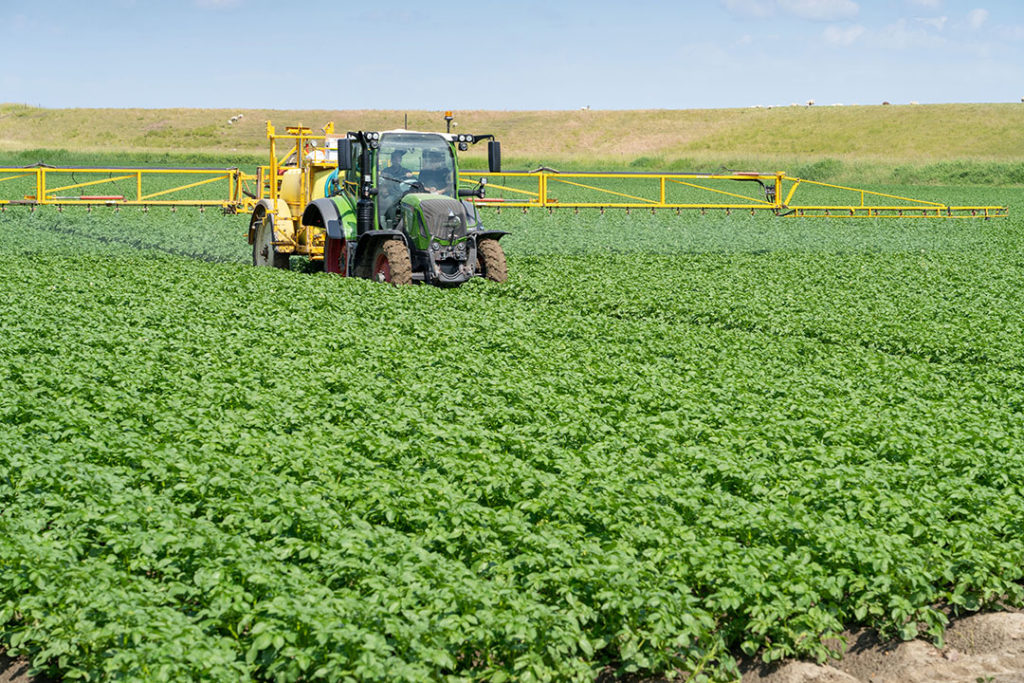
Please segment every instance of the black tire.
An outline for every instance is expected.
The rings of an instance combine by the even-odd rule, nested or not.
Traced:
[[[412,268],[408,250],[402,241],[396,240],[388,240],[378,244],[371,262],[371,269],[370,274],[371,278],[380,282],[388,282],[394,285],[404,285],[412,283]]]
[[[263,267],[270,267],[289,270],[290,263],[289,254],[278,253],[273,244],[273,217],[267,213],[265,208],[261,207],[254,212],[251,222],[254,229],[252,261],[254,266]]]
[[[506,258],[502,248],[496,239],[480,239],[477,245],[477,269],[483,277],[495,282],[502,283],[506,281],[508,276]]]

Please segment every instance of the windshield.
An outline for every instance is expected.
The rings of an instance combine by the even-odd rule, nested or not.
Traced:
[[[455,166],[451,147],[441,135],[418,133],[385,133],[381,137],[378,159],[378,208],[382,223],[395,223],[399,199],[408,192],[430,192],[455,197],[454,174]]]

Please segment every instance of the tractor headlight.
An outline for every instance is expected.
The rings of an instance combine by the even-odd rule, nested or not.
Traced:
[[[457,230],[461,226],[461,222],[458,216],[451,212],[446,220],[445,227],[452,231]]]

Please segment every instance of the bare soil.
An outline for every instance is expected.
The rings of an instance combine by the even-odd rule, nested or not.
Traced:
[[[37,683],[37,679],[29,676],[28,671],[30,667],[29,663],[22,658],[12,659],[0,652],[0,683]]]
[[[744,673],[742,683],[993,683],[1024,683],[1024,611],[977,614],[954,620],[948,627],[944,647],[939,648],[921,639],[895,643],[880,642],[873,631],[863,630],[846,633],[847,647],[842,660],[833,660],[823,665],[803,662],[788,662],[781,665],[752,668]]]

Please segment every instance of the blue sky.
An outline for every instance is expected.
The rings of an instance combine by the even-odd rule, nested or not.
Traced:
[[[94,0],[90,2],[0,0],[0,24],[6,27],[0,67],[0,101],[51,107],[171,107],[368,109],[560,109],[707,108],[798,103],[859,104],[922,102],[1020,102],[1024,92],[1024,1],[1012,0],[699,0],[668,2],[535,1],[355,2],[239,0]]]

